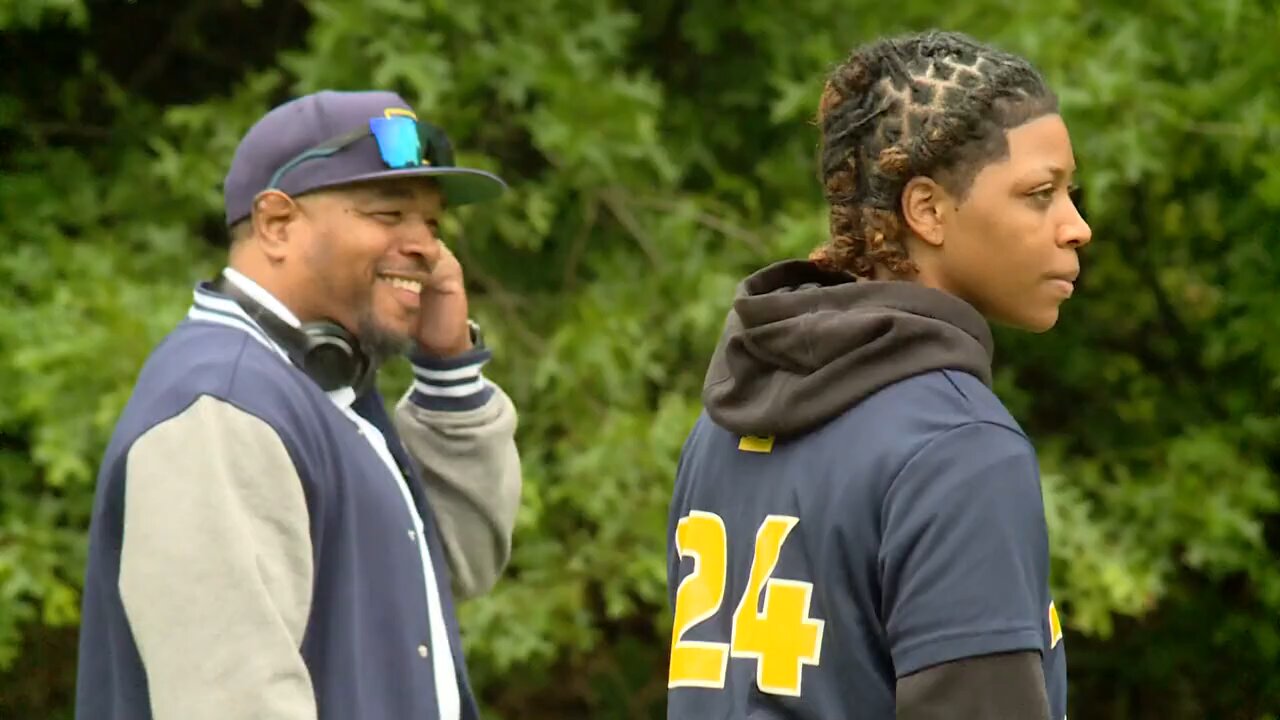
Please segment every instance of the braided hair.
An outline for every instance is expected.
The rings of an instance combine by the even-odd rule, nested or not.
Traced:
[[[1037,70],[1026,60],[982,44],[960,33],[934,31],[880,40],[855,50],[828,78],[821,97],[817,119],[821,132],[820,173],[830,211],[830,240],[809,256],[817,265],[870,279],[879,265],[899,277],[912,277],[918,269],[908,256],[904,240],[907,229],[900,210],[902,188],[915,176],[930,176],[954,196],[962,200],[982,166],[1008,157],[1007,130],[1057,110],[1057,99]]]

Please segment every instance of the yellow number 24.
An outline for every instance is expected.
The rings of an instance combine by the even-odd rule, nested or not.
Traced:
[[[813,587],[811,583],[771,578],[786,538],[799,521],[795,516],[768,515],[757,531],[747,587],[733,615],[730,643],[683,640],[686,631],[717,613],[724,599],[727,565],[727,537],[723,518],[713,513],[694,510],[678,522],[675,537],[678,555],[694,559],[693,572],[681,581],[676,594],[668,688],[687,687],[724,688],[729,656],[757,660],[756,682],[762,692],[781,695],[800,696],[803,665],[819,665],[824,620],[808,617]]]

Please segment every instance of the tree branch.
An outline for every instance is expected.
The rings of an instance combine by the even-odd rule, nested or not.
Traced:
[[[1135,267],[1155,298],[1158,312],[1165,327],[1178,346],[1180,354],[1195,358],[1195,350],[1191,336],[1184,323],[1178,315],[1160,281],[1153,261],[1143,242],[1152,235],[1146,198],[1142,192],[1136,190],[1130,194],[1132,215],[1141,239],[1136,243],[1127,243],[1134,251]]]
[[[521,303],[518,298],[504,287],[498,279],[484,271],[478,262],[458,245],[459,262],[464,266],[464,276],[473,281],[500,307],[504,314],[504,323],[511,328],[516,338],[529,349],[540,354],[546,350],[546,343],[521,320]]]
[[[622,226],[633,238],[655,267],[660,267],[663,263],[655,242],[643,228],[619,189],[606,189],[599,194],[600,199]]]
[[[589,234],[595,227],[598,216],[599,200],[593,196],[585,198],[583,212],[583,222],[579,231],[575,236],[569,251],[569,255],[566,263],[563,283],[566,291],[570,292],[575,289],[577,282],[577,268],[581,260]]]
[[[131,76],[125,84],[130,95],[137,94],[138,90],[163,70],[180,41],[192,38],[201,18],[208,9],[208,2],[189,2],[170,27],[169,31],[155,48],[148,54],[147,59]]]
[[[751,232],[719,216],[704,211],[695,211],[691,216],[694,221],[701,225],[730,239],[740,241],[757,252],[765,252],[765,243],[759,234]],[[669,212],[683,212],[687,210],[674,201],[659,197],[638,197],[633,200],[634,204],[646,208]]]
[[[1151,223],[1147,199],[1142,190],[1134,189],[1130,194],[1132,215],[1138,236],[1138,241],[1121,239],[1122,244],[1130,250],[1129,254],[1140,277],[1153,295],[1160,321],[1177,348],[1178,358],[1173,364],[1173,377],[1182,380],[1181,384],[1190,389],[1188,396],[1198,398],[1211,414],[1221,417],[1227,414],[1218,394],[1212,389],[1216,384],[1212,375],[1204,369],[1199,352],[1199,344],[1180,316],[1159,279],[1157,269],[1146,242],[1154,233]]]
[[[22,129],[31,134],[39,137],[42,142],[48,140],[49,136],[61,135],[78,139],[99,140],[104,140],[112,138],[112,132],[110,128],[90,125],[57,121],[37,121],[33,123],[24,123]]]

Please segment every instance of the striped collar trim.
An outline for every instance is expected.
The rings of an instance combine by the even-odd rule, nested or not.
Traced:
[[[288,307],[262,286],[247,276],[231,267],[223,268],[222,274],[225,278],[260,305],[293,327],[301,327],[301,322],[297,317]]]
[[[188,320],[217,324],[241,330],[278,355],[288,364],[294,366],[286,350],[278,343],[232,299],[214,291],[208,283],[203,282],[196,285],[193,291],[193,303],[187,314]],[[227,267],[223,272],[226,277],[269,310],[295,326],[299,325],[297,318],[263,288],[241,274]],[[354,388],[343,387],[326,393],[332,402],[341,409],[350,408],[356,397]]]

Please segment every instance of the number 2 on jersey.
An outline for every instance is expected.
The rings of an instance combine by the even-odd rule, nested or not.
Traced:
[[[800,696],[803,665],[818,665],[824,621],[808,617],[813,585],[805,582],[771,578],[786,538],[799,521],[793,516],[768,515],[757,531],[747,587],[733,615],[730,643],[683,640],[684,634],[695,625],[713,616],[723,604],[727,565],[727,537],[724,522],[717,514],[695,510],[678,522],[675,537],[678,555],[694,559],[694,571],[681,582],[676,593],[672,648],[669,672],[669,688],[684,687],[724,688],[729,656],[757,660],[756,684],[763,693]],[[759,599],[764,592],[763,607]]]

